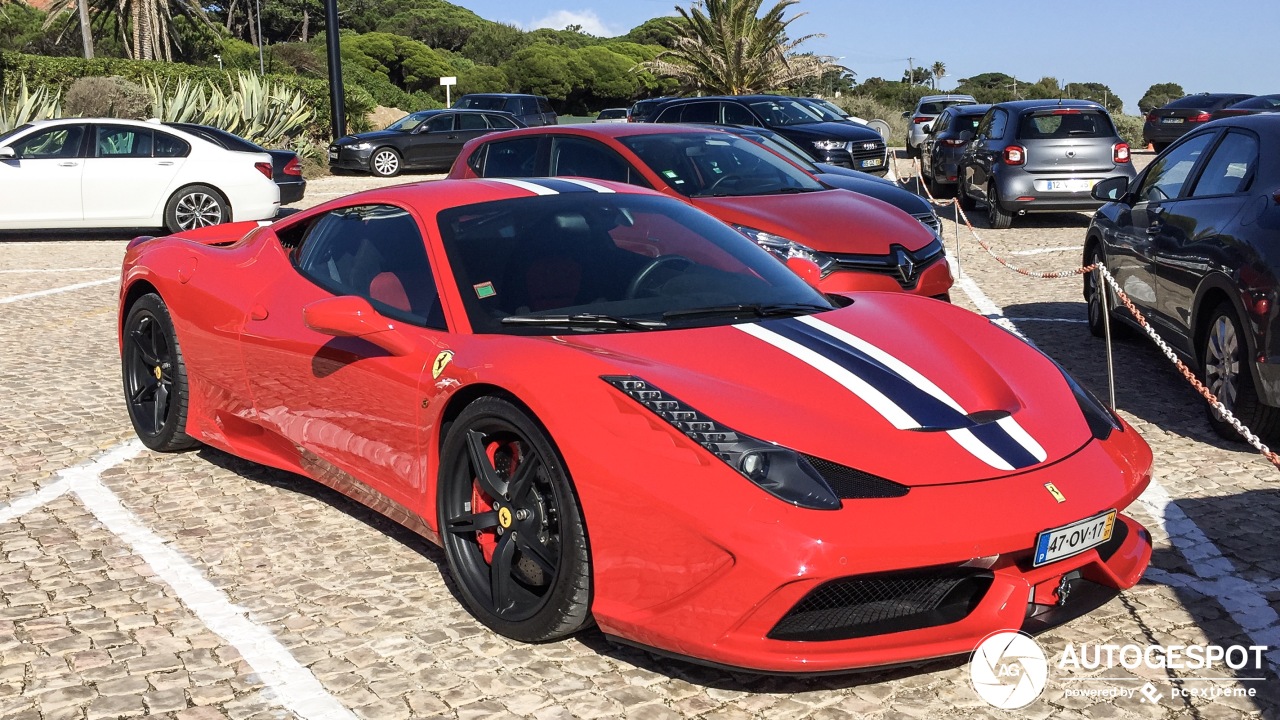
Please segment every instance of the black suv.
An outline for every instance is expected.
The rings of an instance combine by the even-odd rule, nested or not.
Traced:
[[[1237,102],[1253,97],[1247,94],[1202,93],[1186,96],[1170,102],[1160,108],[1153,110],[1146,115],[1143,130],[1143,143],[1151,144],[1156,152],[1161,152],[1171,143],[1190,131],[1213,119],[1214,113]]]
[[[479,93],[462,95],[454,104],[452,108],[491,111],[503,111],[511,114],[527,126],[558,125],[558,115],[551,107],[546,97],[524,94],[502,93]]]
[[[662,104],[649,115],[647,122],[755,126],[773,130],[799,145],[816,162],[859,170],[881,176],[888,172],[886,146],[882,137],[874,130],[851,123],[826,121],[803,103],[792,98],[768,95],[752,95],[674,99]]]

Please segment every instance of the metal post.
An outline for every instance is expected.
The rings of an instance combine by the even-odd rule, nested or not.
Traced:
[[[1114,414],[1116,410],[1115,387],[1113,360],[1112,338],[1109,307],[1107,287],[1102,274],[1101,264],[1095,271],[1095,290],[1099,295],[1102,318],[1105,330],[1105,341],[1110,408]]]
[[[326,39],[330,89],[331,127],[332,136],[335,140],[345,135],[346,125],[339,38],[339,20],[337,5],[337,0],[325,0]]]
[[[256,12],[255,13],[256,17],[258,48],[260,63],[260,75],[265,76],[265,65],[263,51],[263,46],[264,42],[262,34],[261,15],[261,5],[260,0],[255,1]]]
[[[961,273],[961,243],[960,228],[961,220],[958,199],[953,201],[954,213],[955,235],[956,276],[959,277]]]

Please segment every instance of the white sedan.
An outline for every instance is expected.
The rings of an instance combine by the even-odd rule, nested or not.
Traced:
[[[270,154],[230,151],[197,136],[158,123],[106,118],[68,118],[28,123],[0,136],[0,229],[142,227],[164,227],[172,232],[230,221],[273,219],[280,208],[279,188],[273,180]]]

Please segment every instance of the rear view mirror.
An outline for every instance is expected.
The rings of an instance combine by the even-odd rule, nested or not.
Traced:
[[[910,118],[912,114],[910,111],[905,111],[901,114],[904,119],[906,118]]]
[[[1118,201],[1127,193],[1129,186],[1129,179],[1126,177],[1111,177],[1098,182],[1094,186],[1091,191],[1091,195],[1094,199],[1102,201]]]
[[[821,270],[817,264],[811,260],[797,256],[791,256],[785,262],[786,266],[813,288],[818,289],[821,278]]]
[[[367,299],[357,296],[340,296],[316,301],[303,307],[303,323],[309,328],[322,334],[337,337],[353,337],[363,339],[397,356],[407,355],[414,350],[412,343],[386,318],[377,313]]]

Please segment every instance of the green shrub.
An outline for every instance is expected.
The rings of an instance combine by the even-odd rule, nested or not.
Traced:
[[[84,77],[73,80],[63,97],[63,110],[67,116],[93,117],[107,117],[133,119],[145,119],[150,115],[151,98],[145,87],[118,76],[104,77]]]
[[[1120,137],[1135,150],[1140,150],[1146,148],[1142,137],[1145,118],[1141,116],[1114,114],[1112,118]]]
[[[836,98],[832,101],[851,114],[866,120],[878,119],[887,123],[891,129],[886,141],[891,146],[902,143],[907,135],[907,120],[901,117],[901,113],[907,108],[903,108],[887,105],[872,97],[855,95]]]

